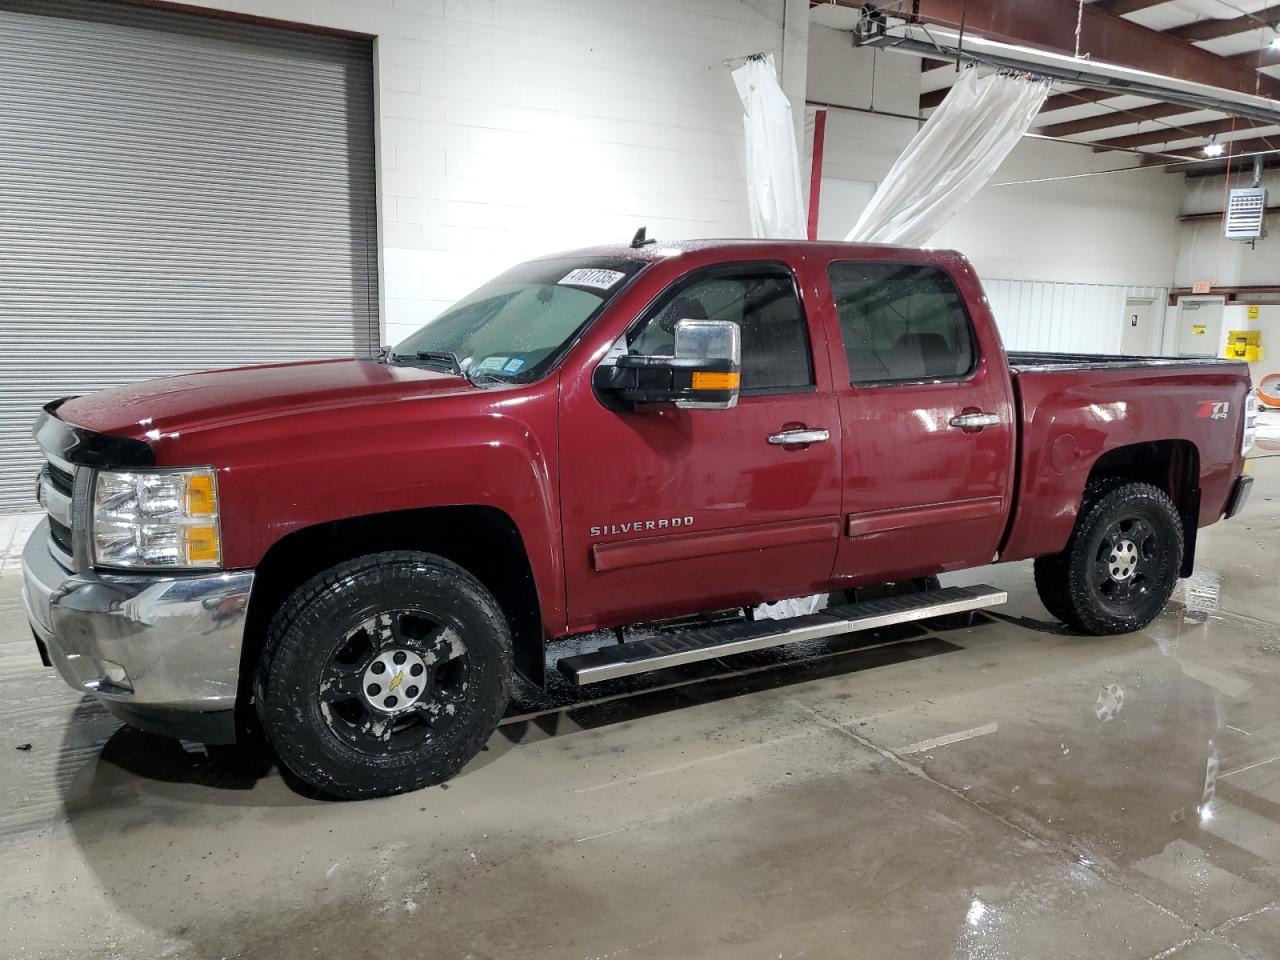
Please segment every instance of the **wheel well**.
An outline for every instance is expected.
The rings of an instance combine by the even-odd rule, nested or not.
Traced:
[[[523,541],[512,519],[495,508],[480,506],[456,506],[394,512],[343,519],[293,531],[271,547],[256,568],[241,656],[237,707],[242,728],[257,725],[250,705],[253,676],[271,618],[288,595],[314,575],[345,560],[384,550],[409,549],[433,553],[455,562],[480,580],[498,601],[512,628],[516,669],[525,680],[540,686],[544,679],[543,631],[537,591]]]
[[[1200,461],[1198,449],[1193,442],[1185,440],[1160,440],[1118,447],[1103,454],[1092,466],[1088,480],[1090,484],[1098,480],[1117,479],[1150,483],[1167,493],[1177,507],[1182,520],[1185,544],[1181,576],[1189,576],[1193,569],[1197,530],[1199,525],[1200,487]]]

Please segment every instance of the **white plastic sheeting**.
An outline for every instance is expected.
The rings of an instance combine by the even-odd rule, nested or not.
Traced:
[[[963,73],[944,100],[898,158],[845,240],[923,246],[991,177],[1029,127],[1048,94],[1048,82],[998,74],[982,77],[972,68]]]
[[[786,599],[759,605],[754,609],[755,619],[768,619],[779,620],[808,615],[819,611],[828,605],[829,595],[824,594],[796,598]]]
[[[772,55],[752,58],[733,71],[732,75],[744,110],[748,200],[754,236],[758,238],[803,239],[807,234],[798,149],[790,102],[778,83]]]

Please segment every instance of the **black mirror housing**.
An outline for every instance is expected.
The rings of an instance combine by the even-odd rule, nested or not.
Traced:
[[[657,355],[623,354],[611,364],[603,364],[595,370],[594,385],[602,394],[631,405],[672,403],[683,409],[728,409],[736,405],[740,387],[741,366],[739,329],[732,321],[682,320],[675,325],[675,355]]]

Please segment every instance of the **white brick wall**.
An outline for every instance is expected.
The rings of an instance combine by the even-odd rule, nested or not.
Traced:
[[[216,0],[204,6],[375,35],[379,151],[378,170],[384,340],[393,343],[502,267],[533,255],[575,246],[626,239],[642,224],[660,238],[749,235],[743,176],[741,110],[724,59],[767,49],[781,54],[784,0]],[[793,61],[785,72],[804,81],[805,5],[792,0],[786,29]]]

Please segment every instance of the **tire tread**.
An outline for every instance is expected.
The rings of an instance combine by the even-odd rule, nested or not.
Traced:
[[[1060,553],[1037,558],[1034,565],[1036,587],[1042,602],[1050,614],[1077,630],[1094,636],[1132,632],[1145,626],[1155,618],[1168,600],[1178,576],[1185,538],[1179,511],[1167,493],[1153,484],[1119,478],[1106,478],[1088,483],[1081,508],[1066,547]],[[1136,500],[1149,500],[1169,519],[1174,538],[1171,569],[1160,589],[1160,603],[1145,614],[1121,617],[1100,608],[1092,599],[1085,566],[1093,560],[1084,555],[1085,547],[1099,523],[1110,522],[1112,515]]]
[[[400,550],[368,554],[336,565],[307,580],[288,597],[271,620],[255,672],[254,697],[259,719],[279,758],[297,778],[324,795],[346,800],[399,793],[443,782],[456,774],[483,746],[501,718],[511,691],[512,634],[501,608],[485,586],[462,567],[440,556],[418,551]],[[326,757],[317,755],[289,733],[302,719],[301,711],[289,712],[284,702],[288,692],[278,697],[272,692],[276,682],[299,673],[298,659],[303,653],[295,628],[315,609],[317,603],[341,589],[359,589],[359,583],[405,575],[406,569],[412,574],[433,576],[449,583],[487,623],[487,634],[498,645],[498,692],[487,710],[467,730],[467,735],[447,752],[428,758],[407,776],[404,767],[380,769],[374,761],[365,772],[331,770]]]

